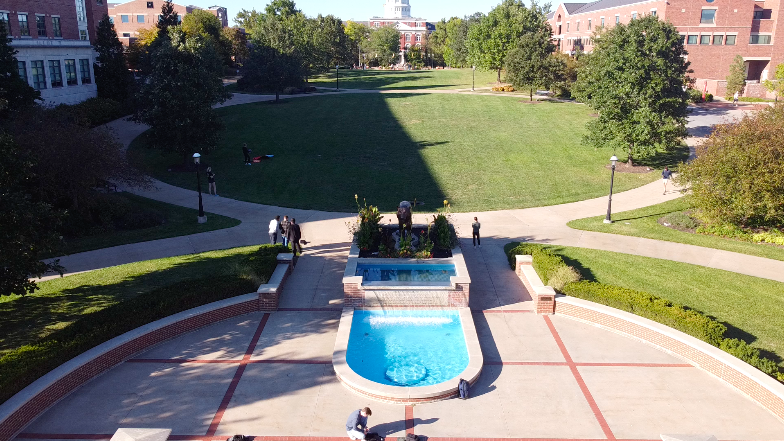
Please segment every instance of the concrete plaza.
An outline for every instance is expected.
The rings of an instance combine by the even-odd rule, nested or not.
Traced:
[[[784,440],[784,422],[722,381],[676,357],[641,342],[562,316],[540,316],[532,313],[532,302],[521,282],[505,264],[501,240],[488,239],[480,250],[463,245],[472,280],[471,306],[486,365],[469,401],[453,400],[412,406],[378,403],[354,394],[338,383],[330,361],[342,305],[341,279],[348,243],[310,249],[299,262],[284,293],[280,312],[255,313],[230,319],[165,342],[107,372],[67,397],[31,424],[17,439],[108,439],[118,427],[172,428],[172,440],[222,440],[238,433],[281,440],[290,437],[347,439],[343,425],[350,411],[366,405],[372,407],[371,428],[384,436],[400,437],[409,431],[432,438],[602,439],[659,440],[661,434],[712,434],[723,440]]]

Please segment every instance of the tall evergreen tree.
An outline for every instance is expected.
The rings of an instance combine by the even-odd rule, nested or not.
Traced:
[[[28,85],[26,81],[19,76],[18,61],[15,57],[17,51],[10,46],[11,40],[8,36],[6,26],[0,25],[0,118],[4,119],[8,117],[10,112],[18,108],[33,104],[35,100],[40,100],[40,93]]]
[[[618,24],[596,38],[593,52],[579,72],[573,91],[577,99],[587,104],[600,115],[588,124],[588,134],[585,139],[586,143],[594,148],[605,147],[628,151],[628,162],[633,165],[633,158],[642,158],[654,155],[658,151],[666,151],[675,148],[686,134],[685,123],[687,112],[687,94],[682,88],[689,64],[683,59],[687,53],[676,27],[651,15],[633,20],[628,25]]]
[[[116,30],[108,15],[104,15],[98,25],[96,42],[94,48],[98,54],[94,67],[98,97],[109,98],[122,102],[126,102],[130,96],[132,84],[132,78],[126,64],[124,48],[117,35]]]
[[[165,0],[162,5],[161,9],[161,13],[158,20],[157,27],[159,31],[159,35],[167,35],[167,31],[170,26],[177,26],[179,23],[179,17],[177,13],[174,9],[171,0]]]

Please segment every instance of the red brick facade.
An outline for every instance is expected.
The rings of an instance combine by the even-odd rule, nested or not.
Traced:
[[[139,30],[152,28],[156,26],[161,12],[161,7],[164,2],[163,0],[133,0],[119,4],[112,3],[108,9],[108,13],[114,23],[118,36],[123,43],[127,45],[134,38],[138,37]],[[188,6],[172,3],[173,9],[181,18],[199,8],[194,6]],[[207,9],[206,11],[218,17],[224,27],[228,25],[226,8]]]
[[[724,81],[729,72],[729,67],[736,55],[741,55],[746,61],[748,86],[744,95],[755,96],[764,96],[766,92],[759,82],[771,78],[777,65],[784,62],[784,47],[776,38],[777,33],[784,25],[781,20],[784,0],[667,0],[651,0],[631,2],[623,6],[602,9],[602,3],[611,4],[605,0],[587,6],[571,3],[558,5],[549,21],[553,29],[554,37],[560,50],[566,53],[572,53],[579,48],[589,53],[593,48],[592,36],[600,27],[610,28],[617,23],[627,23],[635,17],[653,14],[673,24],[684,38],[693,78],[697,79],[695,87],[702,90],[707,83],[708,92],[720,95],[724,93]]]
[[[81,40],[77,16],[77,2],[73,0],[5,0],[0,6],[0,12],[7,15],[12,39]],[[84,14],[88,38],[91,43],[95,42],[97,24],[107,12],[107,6],[104,1],[92,0],[83,0]],[[20,14],[27,17],[27,23],[28,35],[23,35],[19,18]],[[44,17],[45,31],[45,36],[38,34],[37,17]],[[60,35],[57,35],[53,18],[59,18]]]

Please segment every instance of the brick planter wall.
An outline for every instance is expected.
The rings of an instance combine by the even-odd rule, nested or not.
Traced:
[[[784,420],[784,386],[755,368],[728,354],[700,340],[668,327],[638,316],[581,299],[559,296],[556,300],[556,313],[594,324],[612,331],[644,341],[683,358],[695,366],[704,370],[717,377],[757,402],[780,418]]]
[[[555,314],[555,290],[551,287],[545,286],[533,268],[532,261],[532,256],[526,256],[516,255],[515,272],[523,283],[526,289],[531,295],[535,305],[535,310],[537,314]]]

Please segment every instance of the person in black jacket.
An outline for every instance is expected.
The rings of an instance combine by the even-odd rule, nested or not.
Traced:
[[[247,148],[247,143],[244,143],[243,146],[242,150],[244,157],[245,165],[252,165],[250,156],[251,150]]]
[[[279,227],[280,231],[283,245],[287,247],[289,243],[288,236],[288,231],[290,223],[288,216],[284,216],[283,220],[280,222]]]
[[[302,253],[302,249],[300,243],[301,237],[301,233],[300,226],[296,223],[294,218],[292,218],[289,225],[287,234],[288,240],[291,245],[292,251],[295,256],[297,255],[297,252]]]

